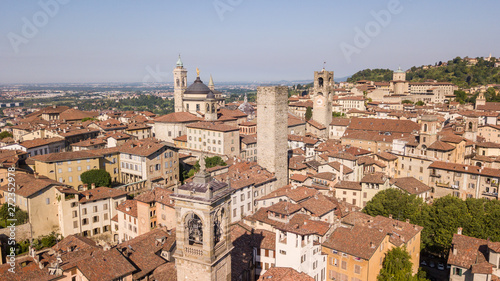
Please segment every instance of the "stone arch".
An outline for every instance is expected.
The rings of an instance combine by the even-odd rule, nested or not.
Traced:
[[[214,104],[216,103],[212,104],[212,111],[210,112],[215,113],[216,109],[216,104]]]
[[[476,162],[476,166],[478,167],[482,167],[482,163],[480,162]]]
[[[471,130],[473,129],[473,124],[474,123],[470,122],[468,124],[468,129]]]
[[[323,87],[324,81],[322,77],[319,77],[318,80],[318,85],[319,87]]]
[[[205,224],[201,216],[194,212],[188,212],[184,217],[182,221],[185,229],[185,237],[187,244],[192,245],[203,245],[204,232],[203,228]]]
[[[428,125],[426,124],[424,124],[424,132],[427,132],[428,128]]]
[[[176,86],[179,87],[180,85],[180,83],[179,79],[176,79]]]
[[[206,112],[209,113],[210,111],[210,105],[208,102],[206,105]]]

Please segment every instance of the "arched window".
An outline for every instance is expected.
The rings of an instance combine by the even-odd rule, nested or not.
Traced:
[[[472,122],[469,122],[468,126],[469,130],[472,130],[473,126]]]
[[[201,220],[196,214],[192,213],[188,215],[187,214],[185,221],[185,226],[187,230],[188,236],[188,241],[189,245],[202,245],[203,243],[203,224]]]
[[[179,87],[180,85],[179,79],[176,79],[176,86]]]
[[[322,77],[318,78],[318,83],[319,87],[323,87],[323,82],[324,82]]]
[[[427,124],[424,124],[424,132],[427,132],[428,126]]]

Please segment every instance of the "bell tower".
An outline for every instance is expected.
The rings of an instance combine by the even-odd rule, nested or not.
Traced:
[[[187,87],[187,71],[183,66],[180,55],[179,56],[178,60],[176,64],[176,68],[173,70],[174,80],[174,106],[175,112],[180,112],[184,111],[183,106],[183,96],[185,91]]]
[[[312,119],[317,122],[328,128],[332,120],[332,101],[333,97],[334,75],[333,71],[327,71],[323,68],[320,72],[316,71],[314,73],[314,87],[313,91],[314,93],[312,98],[313,100],[313,114]]]
[[[174,194],[170,196],[175,199],[176,218],[177,222],[176,231],[176,239],[177,249],[174,256],[176,261],[177,280],[218,281],[231,281],[231,258],[230,253],[233,247],[231,242],[229,228],[230,200],[233,189],[225,183],[213,179],[206,171],[203,155],[200,160],[200,170],[194,177],[193,181],[176,188]]]

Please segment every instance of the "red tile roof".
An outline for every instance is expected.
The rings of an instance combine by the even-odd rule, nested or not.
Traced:
[[[272,267],[264,273],[258,280],[259,281],[314,281],[314,278],[311,277],[304,273],[300,273],[298,272],[294,269],[287,267]]]

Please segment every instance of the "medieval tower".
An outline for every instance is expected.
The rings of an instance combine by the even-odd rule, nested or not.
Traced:
[[[277,181],[273,189],[280,188],[288,184],[288,158],[287,154],[288,118],[288,88],[285,86],[267,86],[263,87],[259,87],[257,93],[257,157],[258,163],[269,171],[275,173]]]
[[[332,101],[333,97],[334,77],[334,72],[323,69],[320,72],[316,71],[314,73],[314,85],[312,94],[313,100],[313,115],[312,119],[317,122],[328,128],[332,120]]]
[[[179,56],[178,60],[176,64],[176,68],[173,70],[174,80],[174,106],[175,112],[182,112],[183,110],[183,95],[187,87],[187,71],[183,66],[183,64],[179,54]]]
[[[231,251],[233,247],[230,237],[229,222],[231,196],[233,189],[225,183],[215,180],[206,171],[203,155],[200,160],[200,170],[194,177],[193,181],[176,188],[174,194],[170,196],[175,199],[176,218],[177,222],[176,231],[176,239],[177,249],[174,255],[177,269],[177,280],[216,281],[231,281]]]

